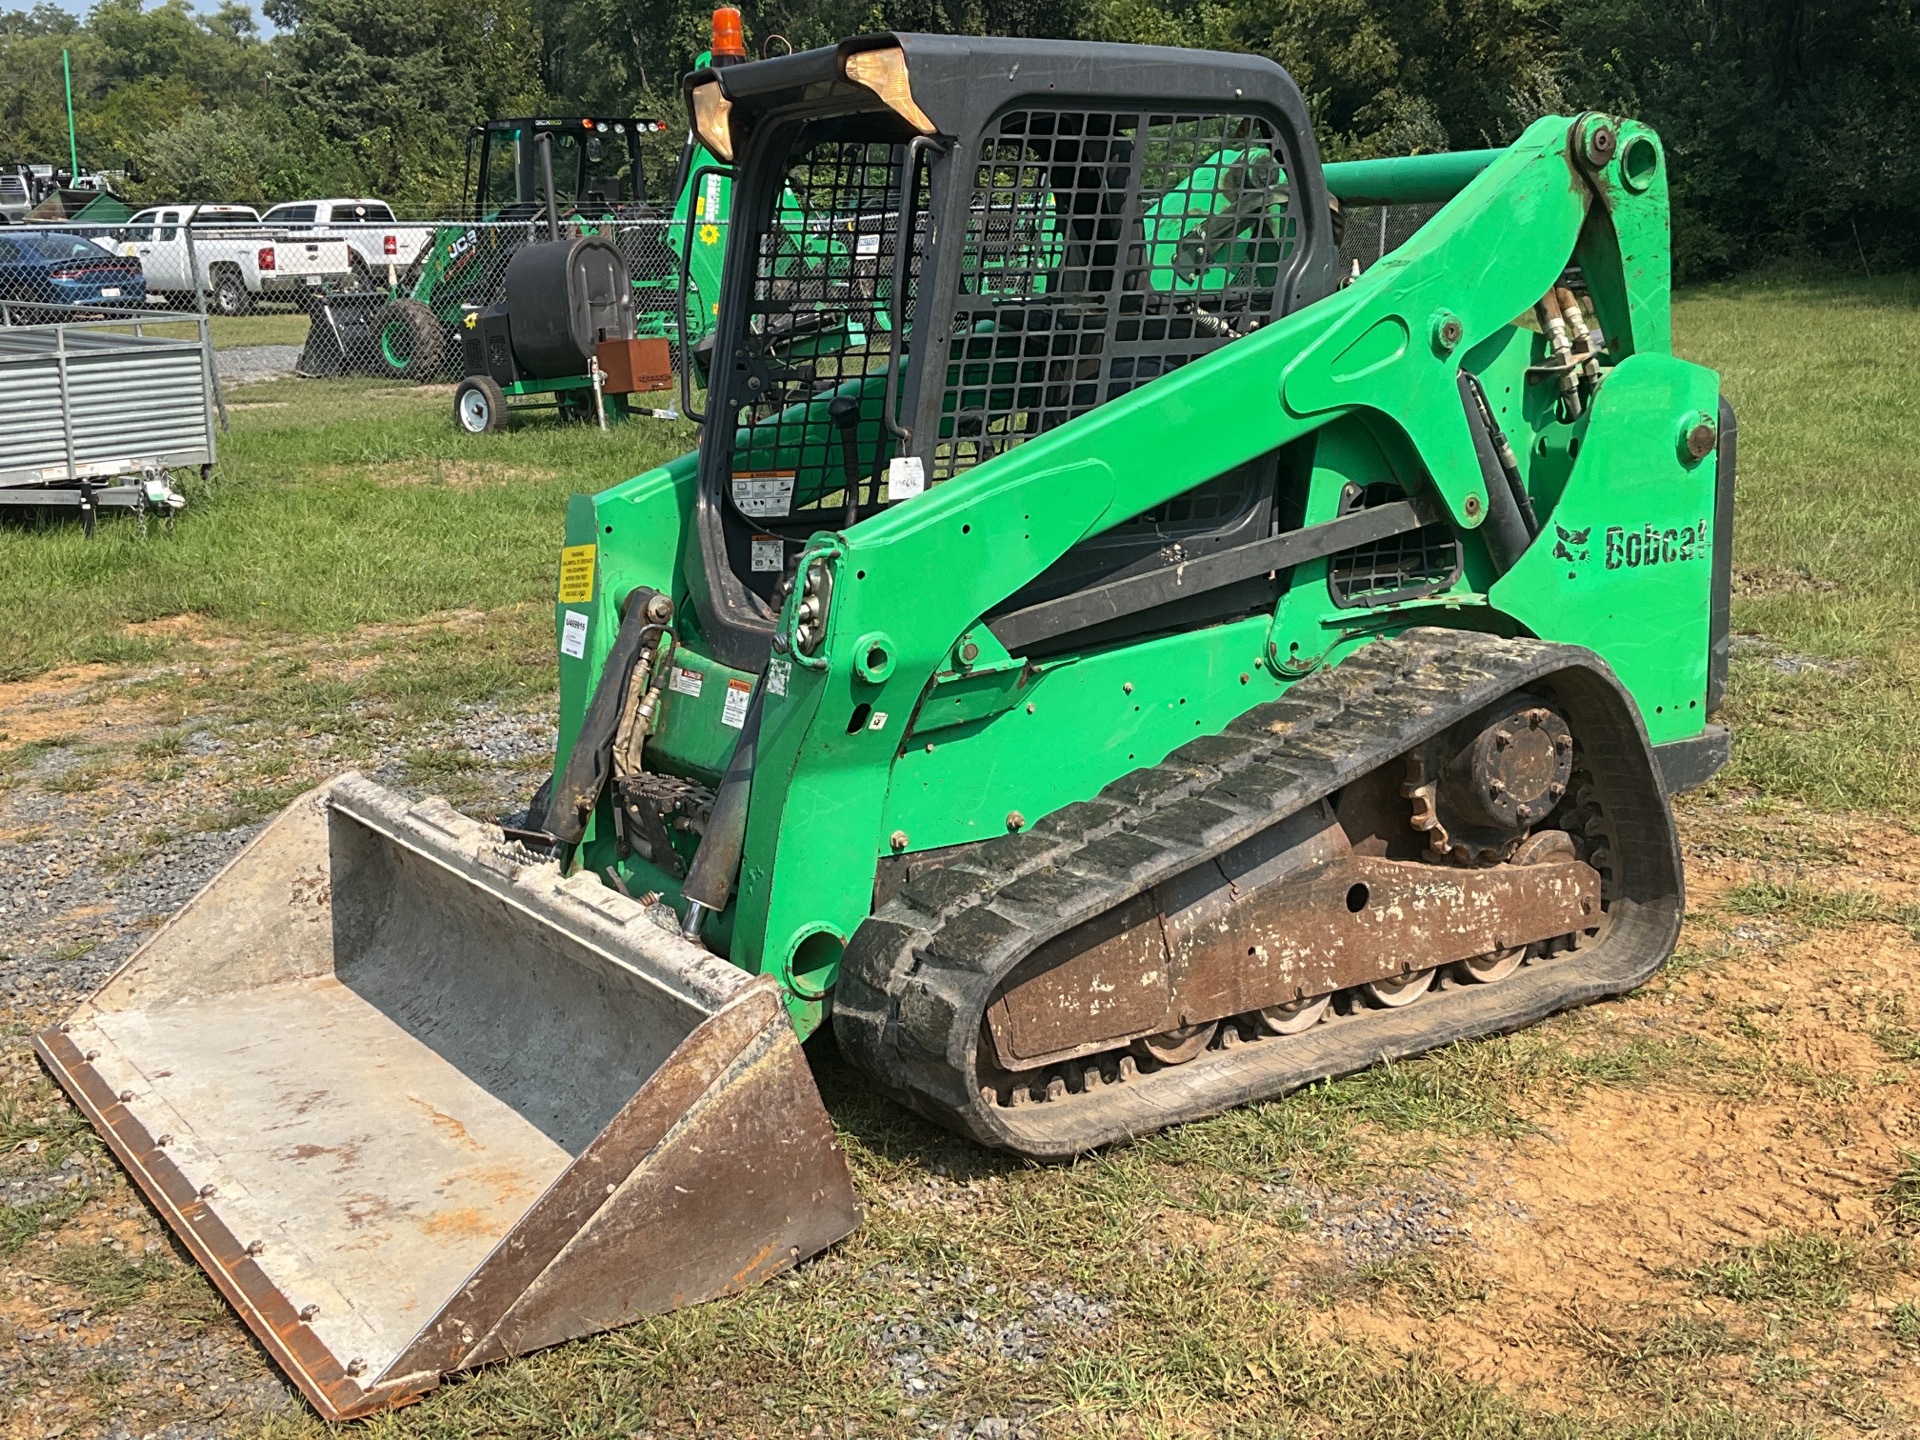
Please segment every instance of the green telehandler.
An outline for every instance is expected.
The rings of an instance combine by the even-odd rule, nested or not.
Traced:
[[[450,1372],[750,1285],[847,1234],[860,1210],[798,1042],[828,1033],[880,1091],[983,1144],[1050,1161],[1634,989],[1672,952],[1684,886],[1669,798],[1723,765],[1735,425],[1715,375],[1671,353],[1666,152],[1646,125],[1598,114],[1541,118],[1504,150],[1323,166],[1292,79],[1260,57],[1046,41],[883,34],[688,77],[695,128],[735,189],[700,450],[569,506],[558,580],[559,738],[550,787],[506,829],[346,776],[298,801],[64,1025],[37,1036],[38,1051],[270,1350],[330,1418],[406,1401]],[[1439,202],[1432,220],[1359,276],[1343,274],[1336,237],[1342,206]],[[791,197],[856,240],[777,264]],[[867,340],[797,360],[782,336],[853,322]]]

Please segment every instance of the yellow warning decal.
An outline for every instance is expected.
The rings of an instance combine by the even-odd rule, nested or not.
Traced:
[[[596,546],[591,544],[563,547],[561,555],[558,599],[560,603],[585,603],[592,600]]]

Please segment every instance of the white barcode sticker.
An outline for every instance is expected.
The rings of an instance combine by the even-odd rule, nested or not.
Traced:
[[[729,678],[723,703],[722,724],[739,730],[744,727],[752,687],[748,681]]]
[[[745,515],[758,518],[775,518],[788,516],[791,511],[795,480],[794,471],[782,472],[748,472],[735,474],[732,478],[732,495],[737,508]]]
[[[589,627],[589,618],[585,613],[569,610],[564,612],[561,642],[561,650],[563,654],[572,658],[583,658]]]
[[[780,573],[784,563],[783,546],[779,537],[756,535],[751,539],[750,554],[750,568],[753,573]]]
[[[917,456],[896,456],[889,461],[888,478],[888,494],[891,502],[920,495],[926,490],[924,466],[921,458]]]
[[[700,672],[675,666],[668,687],[674,692],[697,698],[702,694],[704,675]]]
[[[790,662],[784,659],[774,658],[769,660],[766,676],[767,688],[770,694],[783,697],[787,694],[790,675]]]

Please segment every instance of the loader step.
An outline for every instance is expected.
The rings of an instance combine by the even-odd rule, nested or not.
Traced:
[[[920,875],[861,926],[849,944],[835,993],[835,1033],[851,1058],[906,1104],[985,1143],[1040,1158],[1060,1158],[1469,1037],[1515,1030],[1556,1011],[1634,989],[1672,952],[1683,911],[1682,873],[1673,822],[1643,727],[1614,677],[1592,653],[1575,647],[1421,628],[1372,645],[1243,716],[1220,735],[1202,738],[1021,833],[969,847],[946,865]],[[1531,953],[1532,961],[1494,984],[1439,985],[1415,1004],[1366,1006],[1343,996],[1320,1024],[1286,1035],[1228,1019],[1206,1052],[1178,1064],[1129,1053],[1007,1078],[993,1058],[989,1013],[1024,961],[1048,944],[1303,816],[1345,787],[1518,691],[1549,694],[1571,719],[1578,782],[1543,826],[1579,831],[1602,878],[1603,921]]]

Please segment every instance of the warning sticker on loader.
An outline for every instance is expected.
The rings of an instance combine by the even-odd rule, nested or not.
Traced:
[[[596,550],[595,544],[563,547],[560,564],[558,601],[563,604],[588,602],[592,599]]]
[[[583,658],[589,627],[589,617],[581,612],[568,610],[564,614],[560,647],[563,655],[576,659]]]
[[[776,536],[756,535],[751,538],[750,553],[750,568],[753,573],[778,573],[783,569],[784,555],[782,541]]]
[[[675,666],[669,684],[670,691],[696,698],[702,695],[704,676],[702,672]]]
[[[745,515],[758,518],[784,517],[790,514],[795,483],[795,472],[791,471],[736,472],[732,477],[732,495],[737,508]]]
[[[743,729],[752,688],[750,682],[737,678],[728,680],[721,718],[724,725],[737,729]]]
[[[766,683],[769,693],[776,696],[785,696],[788,692],[788,688],[791,666],[789,661],[778,658],[770,658],[766,674]]]

